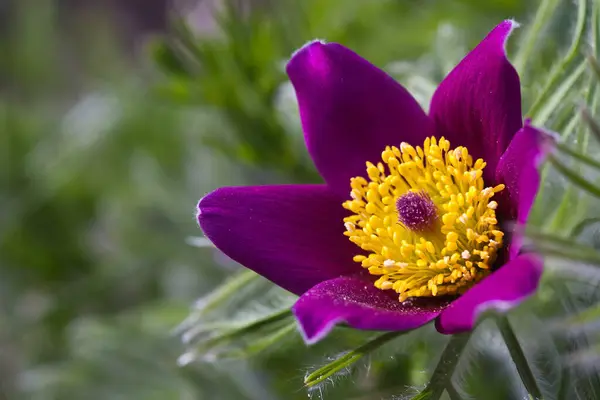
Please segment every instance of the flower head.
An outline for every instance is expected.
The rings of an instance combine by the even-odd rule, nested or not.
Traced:
[[[378,289],[397,291],[400,302],[412,297],[426,297],[461,294],[489,274],[503,243],[504,234],[499,228],[495,210],[499,204],[491,198],[505,188],[503,184],[486,188],[482,177],[485,162],[479,158],[475,163],[465,147],[451,148],[447,139],[425,138],[424,148],[401,143],[400,149],[388,146],[382,153],[382,164],[367,163],[367,179],[361,177],[351,178],[351,199],[342,205],[353,214],[344,219],[346,230],[345,235],[366,253],[354,257],[371,275],[380,276],[374,284]]]
[[[525,223],[539,187],[538,167],[544,151],[540,132],[522,119],[519,77],[505,55],[505,42],[516,23],[505,20],[459,63],[436,89],[427,116],[411,95],[390,76],[341,45],[311,42],[295,53],[286,68],[296,92],[308,151],[326,184],[318,185],[289,185],[221,188],[207,195],[199,202],[199,223],[209,239],[228,256],[301,297],[292,308],[307,342],[319,341],[336,323],[345,323],[357,329],[380,330],[410,330],[435,319],[437,329],[443,333],[455,333],[472,329],[479,313],[491,307],[506,310],[536,291],[543,267],[537,254],[520,254],[521,237],[506,226],[506,222]]]

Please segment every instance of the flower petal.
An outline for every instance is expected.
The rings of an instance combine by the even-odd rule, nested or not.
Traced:
[[[543,133],[530,125],[528,120],[525,125],[515,136],[507,149],[498,162],[496,173],[496,182],[506,184],[506,190],[500,193],[500,202],[504,215],[522,225],[526,223],[531,209],[534,203],[540,184],[540,177],[539,166],[543,161],[548,149],[548,143]],[[516,230],[510,248],[510,259],[516,257],[521,246],[521,237]]]
[[[343,221],[346,213],[338,199],[325,185],[282,185],[277,186],[233,187],[220,188],[200,200],[198,220],[206,236],[222,251],[231,258],[293,293],[300,294],[322,281],[357,272],[361,267],[351,260],[358,248],[343,235],[344,228]]]
[[[505,184],[508,195],[508,200],[511,207],[511,217],[516,219],[518,223],[526,223],[531,208],[539,188],[540,180],[539,167],[547,152],[547,143],[542,132],[526,122],[525,127],[519,130],[498,163],[496,171],[496,182]]]
[[[294,54],[287,65],[287,71],[296,92],[307,147],[317,168],[327,183],[337,193],[348,198],[350,177],[366,176],[365,161],[378,162],[381,158],[381,153],[388,145],[398,145],[403,141],[416,145],[422,144],[424,138],[432,133],[432,123],[414,98],[391,77],[350,50],[338,44],[315,41],[306,45]]]
[[[511,261],[471,288],[460,297],[451,303],[449,307],[442,311],[436,322],[436,327],[439,332],[449,334],[464,332],[472,329],[481,313],[489,309],[495,309],[501,311],[507,310],[517,305],[536,290],[543,271],[542,259],[533,254],[522,255]]]
[[[300,329],[306,342],[310,344],[318,341],[328,334],[336,324],[345,322],[353,328],[367,330],[381,330],[402,331],[416,328],[434,319],[448,303],[437,301],[407,301],[400,303],[396,294],[375,288],[372,282],[362,277],[351,277],[347,276],[326,281],[312,288],[299,299],[292,309],[299,323]]]
[[[505,43],[510,33],[516,25],[515,21],[506,20],[499,25],[454,68],[438,87],[432,99],[430,110],[430,115],[435,122],[437,134],[446,137],[454,147],[461,145],[467,147],[474,159],[483,158],[487,165],[484,171],[484,179],[489,182],[493,177],[497,162],[515,134],[522,126],[521,100],[519,76],[506,57]]]

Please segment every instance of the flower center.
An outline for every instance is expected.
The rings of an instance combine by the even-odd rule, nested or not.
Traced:
[[[396,206],[398,214],[398,221],[408,229],[412,231],[419,232],[425,231],[433,227],[437,219],[437,208],[426,192],[423,191],[419,192],[409,192],[402,195],[396,200]]]
[[[344,219],[346,230],[345,235],[366,253],[353,258],[372,274],[379,276],[374,286],[383,290],[393,290],[398,293],[400,302],[412,297],[420,297],[461,294],[488,274],[502,244],[504,233],[499,230],[495,211],[498,205],[492,198],[494,194],[504,189],[504,185],[484,187],[482,173],[486,163],[481,159],[474,161],[466,148],[460,147],[450,150],[450,143],[443,138],[438,141],[433,137],[425,140],[423,148],[402,143],[400,147],[387,147],[382,153],[382,160],[377,165],[367,162],[368,179],[357,177],[351,179],[351,199],[342,205],[353,214]]]

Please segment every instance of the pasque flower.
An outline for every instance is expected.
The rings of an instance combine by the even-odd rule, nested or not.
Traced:
[[[300,297],[292,309],[307,342],[317,342],[338,323],[365,330],[410,330],[436,319],[436,328],[443,333],[456,333],[472,329],[479,313],[489,308],[511,308],[536,290],[542,271],[542,262],[536,254],[521,254],[521,240],[514,226],[525,223],[539,187],[538,166],[544,151],[541,133],[522,119],[519,76],[506,57],[505,43],[516,23],[508,20],[500,24],[452,70],[435,91],[428,116],[410,94],[390,76],[340,44],[313,41],[296,52],[287,65],[287,72],[296,91],[307,148],[326,184],[225,187],[208,194],[198,204],[198,220],[206,236],[226,255]]]

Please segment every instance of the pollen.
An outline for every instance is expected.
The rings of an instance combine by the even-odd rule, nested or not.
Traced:
[[[363,251],[353,259],[371,274],[379,277],[374,284],[379,289],[396,291],[401,302],[410,298],[450,295],[459,295],[488,275],[502,245],[504,233],[499,229],[496,216],[497,202],[491,199],[505,186],[485,187],[482,176],[486,163],[481,159],[474,160],[465,147],[451,148],[447,139],[426,138],[423,147],[401,143],[399,147],[386,147],[378,164],[366,162],[367,178],[357,177],[351,179],[351,199],[342,204],[352,214],[344,219],[345,235]]]

